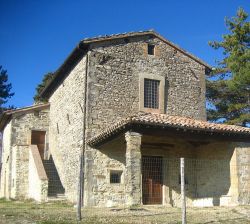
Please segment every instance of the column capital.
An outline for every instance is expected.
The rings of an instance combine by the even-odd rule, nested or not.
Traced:
[[[142,134],[138,133],[139,132],[127,131],[125,134],[125,139],[126,139],[131,136],[132,137],[142,137]]]

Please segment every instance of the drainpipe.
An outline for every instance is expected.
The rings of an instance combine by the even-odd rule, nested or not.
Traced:
[[[86,113],[87,115],[87,108],[86,110],[87,105],[88,87],[88,76],[89,56],[89,51],[87,51],[86,58],[85,80],[85,84],[84,89],[85,89],[84,96],[84,104],[82,109],[83,117],[83,134],[82,139],[83,137],[83,144],[82,142],[83,147],[80,154],[80,159],[79,175],[78,192],[77,211],[77,220],[80,221],[81,221],[82,217],[81,213],[81,209],[83,205],[84,193],[84,171],[83,173],[84,167],[84,154],[86,147],[86,128],[87,118]],[[88,46],[84,46],[84,48],[82,48],[79,44],[79,48],[83,50],[88,50]]]

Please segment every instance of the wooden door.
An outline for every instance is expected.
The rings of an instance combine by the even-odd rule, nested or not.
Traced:
[[[32,145],[37,145],[41,158],[44,159],[45,143],[45,138],[46,132],[44,131],[32,131],[31,142]]]
[[[162,157],[150,156],[143,156],[142,159],[142,186],[143,204],[162,204],[162,166],[163,162],[162,161]]]

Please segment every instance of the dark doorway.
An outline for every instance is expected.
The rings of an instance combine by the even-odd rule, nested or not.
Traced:
[[[152,156],[143,156],[142,159],[142,188],[143,204],[162,204],[162,168],[163,162],[162,157]]]
[[[45,145],[45,138],[46,132],[44,131],[34,131],[33,129],[31,137],[31,144],[33,145],[37,145],[41,158],[44,159]]]

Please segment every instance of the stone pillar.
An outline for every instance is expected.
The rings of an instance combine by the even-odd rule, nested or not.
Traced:
[[[239,192],[239,196],[238,200],[240,205],[246,205],[250,204],[250,143],[240,143],[235,147],[237,158],[237,170],[238,176]]]
[[[140,205],[142,202],[141,197],[142,199],[141,184],[141,134],[133,132],[126,132],[125,136],[126,142],[126,165],[125,184],[126,204],[130,206],[133,205]]]

